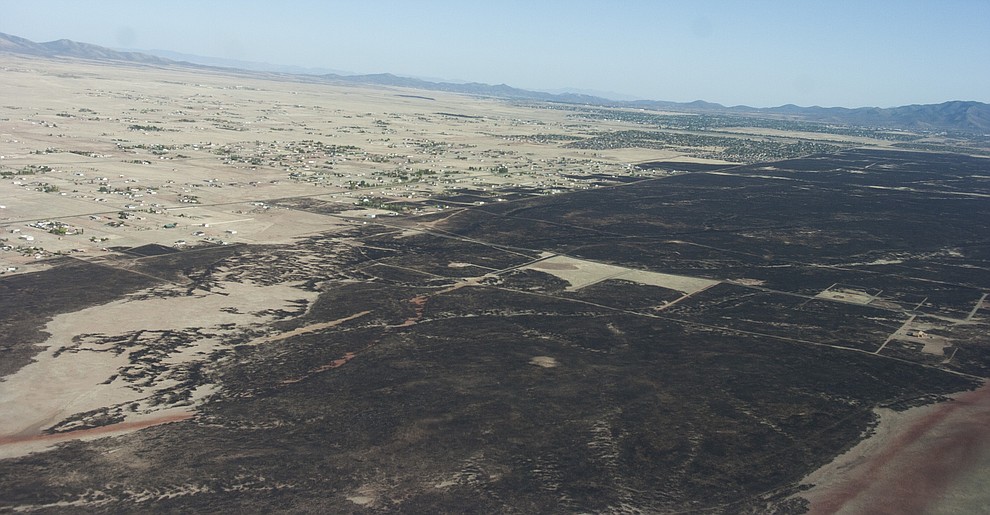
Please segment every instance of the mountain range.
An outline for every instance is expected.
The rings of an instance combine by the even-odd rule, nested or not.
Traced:
[[[76,42],[66,39],[42,43],[38,43],[16,36],[0,33],[0,52],[23,54],[46,57],[70,57],[93,60],[107,60],[160,65],[169,65],[177,62],[138,52],[123,52],[92,44]]]
[[[741,106],[726,107],[720,104],[702,101],[685,103],[651,100],[621,101],[580,93],[551,93],[521,89],[502,84],[439,82],[384,73],[380,74],[352,75],[340,73],[313,74],[307,69],[194,56],[170,53],[185,59],[176,60],[136,51],[120,51],[96,45],[63,39],[49,42],[38,43],[16,36],[0,33],[0,52],[47,57],[62,57],[163,66],[180,66],[202,68],[232,68],[255,73],[276,73],[288,77],[304,78],[309,81],[316,79],[339,83],[380,85],[520,100],[528,100],[684,112],[779,117],[834,124],[928,131],[955,131],[980,134],[990,133],[990,104],[974,101],[953,100],[938,104],[919,104],[887,108],[869,107],[853,108],[786,105],[768,108]],[[170,52],[157,51],[166,56]]]

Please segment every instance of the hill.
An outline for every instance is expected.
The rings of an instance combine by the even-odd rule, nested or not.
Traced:
[[[178,62],[136,52],[122,52],[96,45],[77,42],[66,39],[42,43],[38,43],[16,36],[0,33],[0,52],[5,52],[46,57],[69,57],[94,60],[108,60],[161,65],[179,64]]]

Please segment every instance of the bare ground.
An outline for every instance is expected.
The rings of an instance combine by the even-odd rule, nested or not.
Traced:
[[[978,390],[959,394],[949,401],[899,412],[887,409],[878,410],[880,421],[874,434],[829,464],[806,477],[803,483],[815,486],[801,495],[811,501],[810,514],[848,513],[973,513],[984,510],[990,500],[990,490],[986,489],[984,472],[990,459],[990,387],[984,386]]]

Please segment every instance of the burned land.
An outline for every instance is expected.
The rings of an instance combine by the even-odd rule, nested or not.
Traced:
[[[490,98],[396,87],[368,87],[241,71],[0,55],[4,96],[0,119],[0,512],[559,513],[752,512],[917,511],[971,512],[988,501],[978,478],[990,469],[988,294],[990,290],[990,178],[984,135],[834,125],[793,118],[688,113]]]
[[[64,442],[52,450],[0,460],[0,508],[82,512],[167,511],[482,513],[505,512],[801,512],[808,508],[803,478],[856,444],[877,426],[876,408],[905,409],[979,387],[990,372],[986,294],[990,289],[990,190],[986,160],[958,155],[872,150],[849,150],[763,164],[705,167],[580,191],[478,203],[476,191],[449,200],[463,203],[426,216],[385,216],[281,244],[202,247],[175,252],[140,246],[90,262],[66,257],[49,270],[1,279],[4,343],[3,373],[12,374],[38,351],[44,322],[55,315],[123,298],[132,303],[189,297],[232,298],[235,288],[294,288],[300,299],[253,312],[230,301],[225,313],[259,321],[173,330],[79,335],[64,352],[96,351],[127,357],[123,373],[162,405],[183,406],[199,386],[213,388],[190,418],[110,438]],[[120,422],[131,405],[70,417],[50,432],[85,431]],[[315,199],[291,197],[273,204],[336,220],[340,211]],[[170,356],[207,338],[216,344],[181,368],[170,367]]]

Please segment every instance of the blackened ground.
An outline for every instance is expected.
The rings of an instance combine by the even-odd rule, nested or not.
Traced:
[[[803,510],[802,500],[788,500],[804,477],[869,434],[877,406],[905,409],[980,385],[990,365],[984,294],[990,291],[990,206],[984,161],[959,156],[850,150],[841,154],[715,171],[701,171],[590,191],[496,203],[460,211],[419,235],[409,235],[419,218],[384,219],[343,234],[309,237],[289,246],[245,247],[122,260],[143,273],[205,289],[232,280],[272,284],[292,282],[321,293],[314,303],[273,323],[269,341],[261,336],[224,349],[210,375],[220,388],[194,419],[111,439],[65,445],[52,452],[0,461],[0,509],[49,507],[48,511],[97,512],[159,511],[499,513],[704,511],[754,513]],[[639,269],[715,279],[722,282],[686,297],[674,289],[608,279],[572,292],[565,280],[524,266],[549,251]],[[905,340],[886,340],[911,320],[932,325],[931,334],[951,340],[950,351],[936,356]],[[79,296],[84,280],[64,272],[37,285]],[[297,208],[317,211],[323,207],[301,202]],[[828,297],[846,291],[852,301]]]

